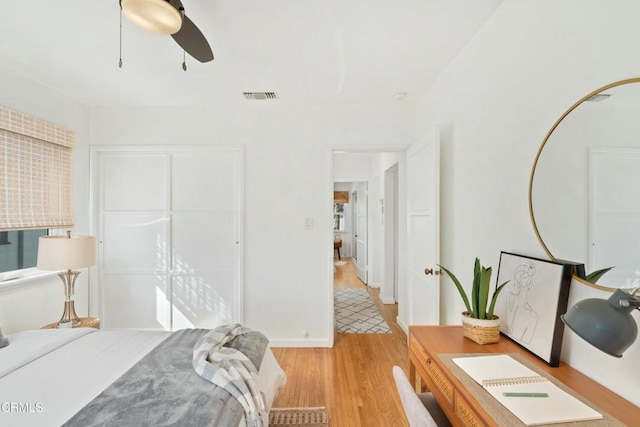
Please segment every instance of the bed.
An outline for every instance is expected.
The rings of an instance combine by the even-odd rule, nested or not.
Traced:
[[[7,336],[10,344],[0,350],[0,425],[13,426],[61,426],[93,404],[119,381],[140,365],[161,347],[173,339],[173,332],[153,331],[98,330],[90,328],[29,330]],[[264,395],[265,405],[269,411],[279,389],[286,383],[286,376],[267,345],[259,368],[256,383]],[[240,409],[240,417],[231,424],[227,421],[210,423],[210,425],[245,425],[245,418]],[[192,347],[182,351],[186,358],[191,357]],[[169,406],[160,409],[170,411],[174,409]],[[164,394],[171,393],[167,390],[159,390]],[[169,420],[167,425],[176,423]],[[185,364],[191,364],[190,358]],[[197,380],[206,381],[196,376]],[[177,423],[184,425],[184,420]]]

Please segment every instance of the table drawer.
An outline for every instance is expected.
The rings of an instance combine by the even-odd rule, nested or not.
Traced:
[[[429,382],[433,384],[431,391],[439,394],[445,398],[451,407],[453,404],[453,398],[454,390],[453,386],[446,376],[433,360],[431,356],[421,347],[412,341],[410,344],[410,350],[414,357],[418,359],[420,363],[425,369]]]
[[[485,427],[486,425],[478,416],[465,399],[461,397],[459,393],[456,393],[455,398],[454,411],[459,420],[461,420],[464,426],[475,427]]]

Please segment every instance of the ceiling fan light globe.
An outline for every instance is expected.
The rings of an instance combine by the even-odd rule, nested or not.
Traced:
[[[174,34],[178,32],[182,25],[182,17],[180,12],[166,0],[121,0],[121,5],[124,15],[135,25],[145,30],[158,34]]]

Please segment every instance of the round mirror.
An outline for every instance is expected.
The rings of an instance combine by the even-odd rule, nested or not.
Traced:
[[[539,149],[533,165],[529,186],[529,205],[531,218],[536,235],[547,254],[554,261],[561,259],[584,264],[587,275],[583,282],[603,290],[640,287],[640,83],[640,77],[612,83],[589,93],[568,109],[549,130]],[[604,272],[599,278],[589,276],[599,271]]]

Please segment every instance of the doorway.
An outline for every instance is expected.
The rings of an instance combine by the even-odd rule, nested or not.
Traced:
[[[426,267],[434,266],[440,262],[439,258],[440,150],[440,131],[436,126],[419,135],[412,145],[406,148],[393,147],[388,150],[339,150],[334,147],[330,148],[330,166],[331,188],[337,182],[366,181],[368,185],[368,202],[367,289],[379,288],[380,302],[397,308],[396,322],[406,333],[410,324],[438,324],[440,307],[440,277],[436,275],[425,275]],[[333,310],[334,295],[332,291],[330,304]],[[369,269],[374,264],[381,268]],[[333,279],[329,286],[333,287]]]
[[[344,207],[345,224],[342,261],[350,264],[341,266],[334,265],[334,287],[357,286],[366,288],[377,306],[397,310],[396,285],[398,268],[397,243],[391,245],[391,253],[386,247],[389,240],[397,242],[397,230],[398,183],[397,175],[398,163],[404,159],[404,150],[395,152],[333,152],[333,191],[348,191],[349,201]],[[385,217],[387,205],[394,213],[389,220]],[[387,279],[388,275],[393,278],[390,289]],[[389,176],[392,180],[391,184],[387,184]],[[388,224],[392,224],[392,228],[388,231]],[[391,173],[386,171],[391,168]]]

